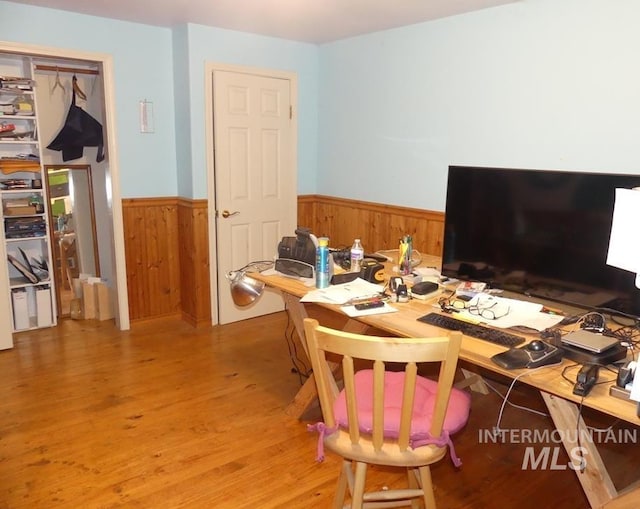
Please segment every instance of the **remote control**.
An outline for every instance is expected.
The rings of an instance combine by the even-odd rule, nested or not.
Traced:
[[[355,306],[354,306],[356,310],[365,310],[377,308],[382,307],[384,306],[384,302],[380,300],[376,301],[372,301],[363,303],[355,304]]]

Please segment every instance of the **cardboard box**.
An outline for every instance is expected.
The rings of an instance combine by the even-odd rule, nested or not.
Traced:
[[[84,319],[95,319],[97,314],[96,311],[97,311],[96,298],[95,285],[87,282],[82,282],[82,299],[83,315]]]
[[[110,289],[104,282],[100,282],[94,284],[97,301],[97,316],[98,320],[106,320],[114,318],[114,315]]]
[[[3,208],[5,216],[15,216],[32,215],[36,214],[36,206],[16,206],[14,207],[7,207]]]

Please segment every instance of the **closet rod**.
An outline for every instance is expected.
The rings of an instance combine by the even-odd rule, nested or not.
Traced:
[[[99,70],[77,68],[65,67],[46,65],[42,65],[38,64],[34,66],[36,70],[52,71],[57,72],[62,72],[71,73],[82,74],[99,75]]]

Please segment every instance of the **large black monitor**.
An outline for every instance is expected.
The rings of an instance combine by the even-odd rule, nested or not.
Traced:
[[[608,310],[636,317],[640,317],[640,291],[635,285],[635,274],[606,265],[616,188],[640,187],[640,175],[454,166],[449,166],[443,253],[443,275],[452,278],[485,282],[493,287],[579,306],[583,308]]]

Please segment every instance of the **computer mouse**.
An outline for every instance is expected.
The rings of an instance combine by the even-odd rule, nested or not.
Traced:
[[[533,340],[528,344],[526,348],[531,351],[542,351],[546,349],[546,346],[544,342],[540,340]]]

